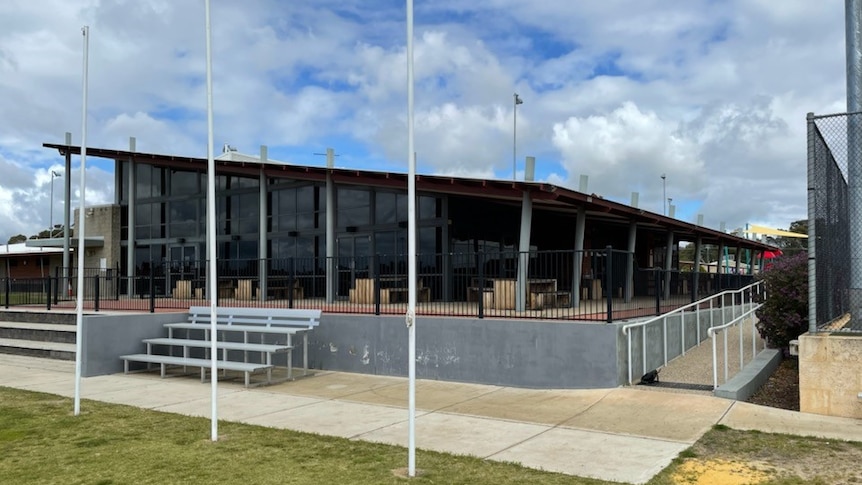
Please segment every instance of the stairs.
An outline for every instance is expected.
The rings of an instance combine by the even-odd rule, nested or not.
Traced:
[[[72,313],[17,311],[8,311],[0,311],[0,353],[61,360],[75,360],[76,340],[76,315]]]

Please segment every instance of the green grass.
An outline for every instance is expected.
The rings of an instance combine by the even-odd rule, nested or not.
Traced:
[[[407,466],[406,448],[227,422],[219,423],[219,442],[210,441],[211,424],[209,419],[189,417],[85,400],[81,404],[82,414],[74,417],[72,399],[0,387],[0,484],[179,484],[202,483],[241,484],[296,483],[383,484],[388,483],[487,484],[601,484],[605,482],[533,470],[516,465],[433,452],[417,451],[417,468],[422,475],[410,480],[396,476],[392,471]]]
[[[42,293],[13,292],[9,294],[9,305],[12,306],[27,304],[47,304],[46,294]],[[6,295],[5,291],[0,291],[0,306],[6,307]]]
[[[417,451],[418,478],[407,479],[393,473],[407,466],[407,450],[399,447],[228,422],[219,423],[219,442],[210,441],[211,420],[84,400],[80,417],[72,416],[73,400],[53,395],[0,387],[0,484],[190,484],[203,483],[238,484],[312,484],[323,483],[356,484],[416,483],[439,484],[604,484],[608,482],[539,471],[511,464],[435,452]],[[771,473],[767,485],[862,483],[862,444],[731,429],[725,426],[716,426],[652,480],[648,485],[673,485],[673,472],[687,459],[753,462]]]

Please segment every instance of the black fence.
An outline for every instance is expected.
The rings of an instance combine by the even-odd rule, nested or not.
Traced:
[[[608,248],[587,251],[491,252],[432,254],[417,256],[416,310],[419,315],[609,321],[659,314],[724,290],[740,288],[752,282],[751,275],[688,272],[636,267],[632,254]],[[377,255],[369,257],[310,258],[218,261],[216,299],[219,305],[285,308],[311,308],[336,313],[377,314],[405,314],[409,295],[407,261],[404,256]],[[154,311],[162,309],[182,309],[208,303],[207,261],[168,261],[141,265],[136,276],[121,275],[118,269],[84,269],[83,296],[86,308],[98,311],[104,309]],[[77,272],[64,273],[59,267],[51,278],[3,280],[3,305],[74,306],[79,292]]]
[[[855,275],[856,281],[854,285],[851,257],[862,254],[862,242],[858,236],[860,230],[850,219],[851,206],[859,206],[859,200],[853,200],[854,193],[858,199],[860,192],[851,192],[848,175],[848,162],[862,156],[862,113],[853,113],[822,116],[808,116],[808,154],[809,234],[815,237],[809,241],[809,275],[814,275],[809,296],[809,319],[813,319],[815,331],[823,328],[846,314],[862,307],[862,285],[858,280],[862,275]],[[847,330],[862,331],[862,316],[852,315]]]

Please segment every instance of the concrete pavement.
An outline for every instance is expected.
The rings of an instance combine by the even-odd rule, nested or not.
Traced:
[[[696,394],[658,392],[642,387],[589,390],[533,390],[473,384],[417,380],[416,447],[494,460],[517,462],[525,466],[575,475],[631,483],[645,483],[718,422],[733,428],[858,440],[862,434],[862,421],[797,413]],[[311,377],[272,386],[246,389],[239,383],[228,381],[219,384],[218,415],[223,420],[310,432],[402,446],[407,446],[407,379],[322,371]],[[93,377],[82,380],[81,398],[209,418],[211,386],[193,377],[158,378],[157,372]],[[0,385],[72,397],[74,393],[74,363],[0,354]]]

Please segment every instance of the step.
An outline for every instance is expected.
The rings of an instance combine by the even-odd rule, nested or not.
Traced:
[[[54,331],[75,333],[77,328],[75,324],[55,323],[40,323],[28,322],[6,321],[0,321],[0,328],[26,329],[31,330]]]
[[[0,338],[0,353],[64,360],[74,360],[76,349],[76,343],[69,343],[7,338]]]
[[[76,337],[76,326],[67,324],[50,323],[18,322],[0,321],[0,338],[55,342],[68,343],[74,344]]]
[[[4,309],[0,311],[0,321],[17,322],[48,323],[75,325],[77,317],[76,312],[64,310],[41,311]]]

